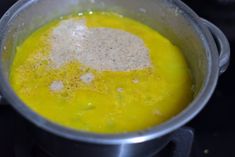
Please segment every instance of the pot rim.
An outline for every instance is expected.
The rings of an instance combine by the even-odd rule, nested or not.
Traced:
[[[216,86],[219,74],[218,52],[214,41],[206,26],[202,22],[198,15],[182,2],[179,0],[172,1],[172,3],[184,12],[186,18],[192,23],[194,28],[199,35],[200,33],[200,37],[203,42],[208,58],[208,64],[206,78],[203,87],[200,92],[190,104],[180,113],[174,117],[164,123],[146,130],[127,133],[119,134],[98,134],[80,131],[64,127],[60,125],[50,121],[42,117],[38,114],[31,110],[27,105],[22,102],[14,92],[11,87],[7,80],[3,75],[3,70],[1,65],[0,68],[0,87],[3,97],[7,99],[10,104],[22,115],[31,122],[40,128],[45,130],[58,136],[72,140],[100,144],[112,144],[110,145],[137,143],[146,141],[166,135],[180,127],[184,125],[198,114],[206,104],[213,93]],[[4,14],[0,21],[0,36],[4,36],[5,30],[11,18],[15,16],[22,9],[35,2],[35,0],[19,0]],[[3,51],[3,40],[4,39],[0,38],[0,55]]]

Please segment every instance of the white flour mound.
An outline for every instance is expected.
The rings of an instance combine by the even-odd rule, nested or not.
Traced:
[[[109,28],[87,28],[85,19],[79,20],[72,19],[68,19],[61,22],[58,27],[55,28],[52,33],[51,43],[52,45],[52,51],[50,55],[50,59],[54,68],[59,68],[64,65],[74,60],[77,60],[81,63],[91,68],[101,71],[109,70],[114,71],[125,71],[141,69],[151,66],[148,49],[145,46],[144,41],[132,34],[121,30]]]
[[[87,73],[83,75],[79,78],[83,81],[81,82],[83,82],[87,84],[91,83],[94,79],[94,75],[91,73]]]

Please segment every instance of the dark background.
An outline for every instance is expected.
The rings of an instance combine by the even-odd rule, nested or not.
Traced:
[[[235,83],[233,82],[235,79],[233,74],[234,70],[233,52],[235,51],[235,0],[184,0],[189,6],[195,10],[200,16],[209,20],[221,28],[229,38],[231,46],[231,64],[227,72],[221,76],[216,90],[213,96],[210,101],[200,114],[186,126],[192,127],[195,131],[195,137],[193,153],[196,154],[195,157],[235,157],[235,134],[235,108],[234,103],[235,97],[235,93],[234,89]],[[19,136],[18,131],[16,126],[17,120],[19,116],[11,107],[7,106],[0,106],[0,157],[14,157],[15,148],[14,148],[16,136]],[[16,1],[14,0],[0,0],[0,16]]]
[[[212,22],[222,29],[223,31],[229,39],[231,48],[231,57],[230,66],[226,73],[225,73],[220,77],[217,88],[213,96],[208,104],[200,114],[192,121],[188,125],[193,127],[195,130],[195,142],[199,143],[199,149],[201,154],[206,149],[210,150],[208,154],[204,154],[204,156],[213,157],[235,157],[235,134],[235,108],[234,104],[235,100],[234,67],[234,56],[233,52],[235,51],[235,0],[184,0],[197,13],[202,17]]]

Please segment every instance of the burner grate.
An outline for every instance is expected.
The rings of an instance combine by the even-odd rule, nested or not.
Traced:
[[[193,130],[190,128],[185,127],[177,130],[172,134],[171,142],[158,154],[152,157],[190,157],[193,141],[194,135]]]

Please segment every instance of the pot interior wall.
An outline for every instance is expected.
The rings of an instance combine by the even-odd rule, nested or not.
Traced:
[[[8,27],[0,30],[1,42],[1,63],[6,79],[8,79],[10,67],[15,54],[16,47],[31,33],[44,24],[58,17],[72,13],[76,13],[84,11],[99,10],[115,11],[144,23],[157,30],[169,39],[177,46],[181,49],[185,56],[191,69],[194,80],[195,88],[195,94],[197,94],[202,86],[205,79],[205,75],[207,71],[208,63],[206,53],[201,39],[200,38],[200,32],[197,31],[194,26],[189,20],[188,15],[173,3],[175,1],[165,0],[149,0],[147,1],[139,0],[66,0],[24,0],[19,2],[24,3],[23,7],[17,8],[15,12],[8,14],[13,14],[7,24]]]

